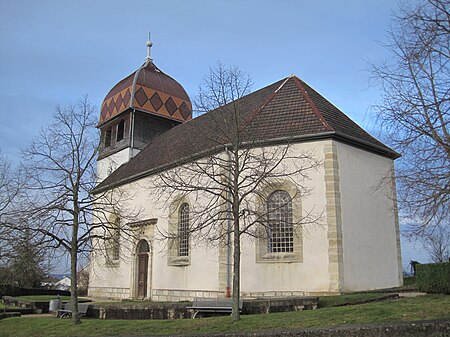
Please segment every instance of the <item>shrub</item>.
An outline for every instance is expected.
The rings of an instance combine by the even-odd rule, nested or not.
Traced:
[[[439,293],[450,294],[450,262],[443,262],[445,263],[421,264],[417,265],[417,275],[416,281],[418,290],[421,291],[433,293]]]

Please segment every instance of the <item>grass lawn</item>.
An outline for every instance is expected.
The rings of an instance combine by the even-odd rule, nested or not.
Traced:
[[[57,295],[28,295],[26,296],[17,296],[16,298],[21,300],[30,301],[35,301],[44,302],[52,300],[57,299],[59,297]],[[59,296],[60,299],[63,300],[70,300],[70,296]]]
[[[369,293],[361,293],[347,294],[335,296],[328,296],[320,297],[319,304],[319,308],[331,307],[346,304],[351,304],[360,302],[370,300],[378,299],[389,295],[389,293],[375,292],[371,292]]]
[[[0,311],[6,307],[7,308],[13,308],[16,306],[12,305],[6,305],[2,302],[0,300]]]
[[[173,334],[180,334],[230,332],[244,331],[248,332],[264,330],[290,329],[316,327],[330,327],[346,324],[369,323],[438,319],[450,319],[450,295],[428,295],[418,297],[369,303],[365,304],[341,307],[332,307],[307,311],[242,316],[242,320],[234,324],[229,316],[212,318],[176,320],[104,320],[84,319],[80,326],[73,326],[69,320],[62,320],[54,318],[35,318],[29,317],[11,318],[0,321],[0,337],[14,336],[18,337],[63,336],[97,336],[158,334],[162,335]]]
[[[51,300],[58,299],[58,296],[56,295],[30,295],[28,296],[21,296],[15,297],[18,299],[28,301],[47,302],[48,302]],[[70,296],[59,296],[60,299],[64,301],[68,301],[70,300]],[[79,299],[83,299],[81,296]]]

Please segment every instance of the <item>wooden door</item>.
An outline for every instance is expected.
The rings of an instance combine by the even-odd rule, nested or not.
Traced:
[[[148,267],[148,254],[140,254],[138,257],[138,298],[145,298],[147,295],[147,289]]]

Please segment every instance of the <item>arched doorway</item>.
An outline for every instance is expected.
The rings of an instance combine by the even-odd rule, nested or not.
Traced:
[[[137,270],[138,274],[137,281],[137,297],[142,299],[147,297],[148,275],[148,270],[149,256],[150,248],[148,242],[145,240],[140,240],[137,246],[137,266],[138,266]]]

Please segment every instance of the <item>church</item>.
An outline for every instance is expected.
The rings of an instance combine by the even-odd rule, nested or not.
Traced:
[[[402,268],[394,170],[394,161],[400,155],[370,135],[320,94],[301,79],[292,75],[239,98],[238,104],[245,122],[243,137],[253,144],[261,144],[253,150],[276,149],[289,143],[293,155],[286,158],[288,168],[296,164],[295,154],[313,153],[319,165],[301,182],[310,193],[299,192],[295,183],[301,176],[279,177],[276,182],[260,189],[266,197],[259,207],[267,211],[269,221],[267,237],[243,239],[241,245],[241,297],[246,298],[261,298],[336,294],[394,287],[402,284]],[[197,240],[187,231],[195,220],[196,204],[205,201],[182,194],[163,199],[149,187],[159,175],[204,158],[213,150],[211,123],[221,108],[193,118],[191,100],[182,85],[157,67],[150,56],[152,43],[147,41],[148,55],[143,65],[113,86],[103,101],[98,126],[102,137],[98,159],[98,184],[93,193],[95,197],[119,189],[126,192],[127,198],[121,202],[129,209],[140,209],[138,218],[127,222],[112,210],[105,216],[110,223],[117,224],[117,237],[103,255],[93,246],[90,265],[89,296],[119,299],[150,299],[154,301],[184,301],[196,298],[229,298],[232,279],[232,245],[208,245]],[[320,223],[316,226],[297,225],[313,210],[320,214]],[[122,226],[133,229],[136,235],[125,239],[120,236]],[[172,231],[179,235],[165,239],[159,234]],[[224,148],[217,155],[225,155]]]

